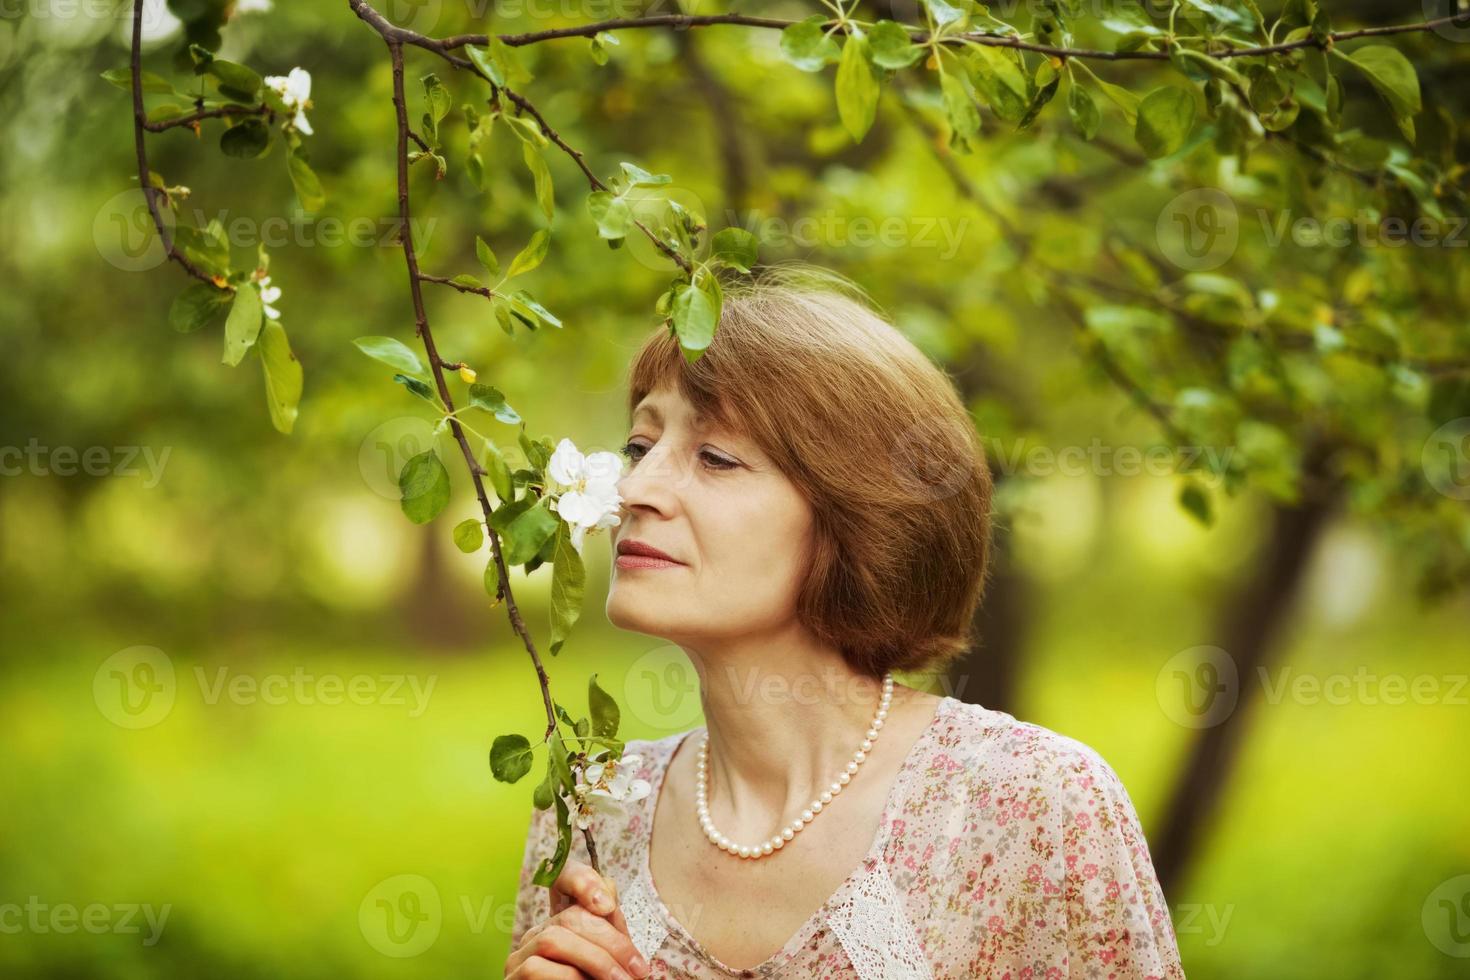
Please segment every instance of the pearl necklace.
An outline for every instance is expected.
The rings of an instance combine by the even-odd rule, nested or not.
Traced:
[[[892,673],[885,673],[880,704],[859,748],[838,778],[793,821],[772,837],[757,845],[738,845],[715,828],[711,820],[707,800],[708,731],[704,735],[699,749],[697,775],[697,813],[704,832],[709,841],[730,854],[749,859],[767,856],[780,849],[819,814],[849,782],[865,759],[886,719],[891,701],[893,682]]]

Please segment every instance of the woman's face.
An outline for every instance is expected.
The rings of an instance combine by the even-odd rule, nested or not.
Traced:
[[[702,424],[676,387],[659,387],[636,406],[625,452],[631,462],[617,488],[624,499],[620,525],[613,530],[614,565],[605,613],[615,626],[667,639],[691,650],[790,625],[795,616],[795,599],[806,570],[803,561],[812,528],[811,509],[795,487],[750,440],[739,434]],[[619,553],[634,540],[656,548],[678,564],[655,563]]]

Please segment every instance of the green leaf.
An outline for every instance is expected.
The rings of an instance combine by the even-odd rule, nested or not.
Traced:
[[[562,327],[562,321],[549,311],[524,290],[517,290],[504,298],[508,306],[517,316],[522,318],[533,317],[557,327]]]
[[[312,212],[320,210],[325,204],[326,199],[320,180],[300,151],[292,151],[288,157],[288,169],[291,180],[303,209]]]
[[[501,502],[510,502],[513,497],[513,478],[509,467],[503,455],[493,443],[486,442],[485,447],[487,458],[485,464],[493,489]]]
[[[481,521],[475,518],[470,518],[459,523],[453,530],[453,539],[457,547],[464,553],[471,554],[480,550],[484,542],[484,533]]]
[[[353,343],[366,355],[405,373],[421,377],[426,375],[426,370],[414,351],[396,339],[385,336],[365,336],[354,339]]]
[[[536,199],[548,221],[554,218],[554,192],[551,174],[548,167],[538,149],[530,143],[522,142],[523,158],[533,177]]]
[[[487,564],[483,577],[484,587],[486,592],[492,600],[499,601],[499,588],[500,578],[498,565],[493,554]]]
[[[163,122],[182,117],[188,114],[190,110],[182,105],[174,103],[167,103],[154,106],[147,111],[146,116],[147,121],[152,123]]]
[[[533,805],[539,810],[545,810],[552,806],[553,795],[554,795],[552,774],[549,767],[533,793]]]
[[[1396,121],[1407,140],[1412,143],[1415,138],[1413,117],[1421,111],[1422,105],[1419,81],[1412,63],[1396,48],[1388,45],[1376,44],[1360,48],[1348,55],[1337,46],[1330,49],[1332,53],[1350,62],[1363,73],[1393,111]]]
[[[758,260],[758,241],[753,234],[743,228],[731,227],[722,230],[714,235],[711,241],[713,254],[743,272],[749,272]]]
[[[1147,156],[1155,160],[1179,150],[1186,141],[1193,126],[1197,107],[1194,92],[1175,86],[1167,85],[1155,89],[1143,98],[1139,106],[1135,134],[1136,140]]]
[[[974,100],[962,80],[949,72],[941,72],[941,91],[945,108],[953,132],[952,141],[968,147],[981,128],[981,119]]]
[[[1068,113],[1074,125],[1085,140],[1093,139],[1099,128],[1101,120],[1100,110],[1091,94],[1073,78],[1069,82],[1068,103]]]
[[[673,322],[681,348],[687,351],[701,351],[706,350],[713,339],[719,318],[721,305],[717,293],[709,289],[687,283],[676,291],[672,307]],[[707,282],[713,277],[706,277]]]
[[[672,176],[665,174],[655,175],[634,164],[622,161],[621,166],[630,186],[660,186],[672,183]]]
[[[260,335],[259,350],[264,375],[267,403],[273,426],[284,434],[290,434],[298,414],[298,405],[303,386],[303,374],[301,366],[291,350],[286,332],[278,321],[266,319]]]
[[[568,758],[569,752],[559,730],[554,730],[548,740],[551,769],[557,782],[562,789],[569,792],[574,789],[576,780]],[[566,717],[563,709],[558,705],[558,713]]]
[[[435,451],[431,449],[410,458],[399,475],[399,485],[402,495],[401,506],[404,513],[413,523],[424,524],[434,520],[448,503],[450,495],[449,473]]]
[[[512,319],[509,309],[509,304],[500,297],[496,297],[493,307],[497,322],[505,333],[509,336],[514,336]]]
[[[999,117],[1014,123],[1024,117],[1030,104],[1030,84],[1014,56],[993,46],[979,45],[973,47],[965,63],[970,69],[972,82]]]
[[[877,71],[869,60],[867,38],[860,34],[850,34],[843,45],[836,75],[836,96],[840,120],[855,142],[860,142],[874,121],[880,94],[880,83]]]
[[[533,120],[519,116],[502,114],[500,117],[522,141],[531,143],[538,147],[548,146],[549,140]]]
[[[1179,499],[1181,506],[1201,524],[1209,528],[1213,523],[1212,501],[1208,492],[1201,484],[1191,480],[1181,488]]]
[[[206,325],[222,310],[232,303],[233,297],[231,293],[207,283],[194,282],[181,291],[172,303],[169,314],[169,320],[172,327],[179,332],[188,333]]]
[[[259,335],[263,318],[263,306],[259,291],[254,284],[249,282],[238,285],[226,322],[223,363],[233,366],[238,365]]]
[[[499,263],[491,247],[480,237],[476,235],[476,252],[478,260],[490,276],[496,278],[499,274]]]
[[[264,155],[269,148],[272,135],[270,128],[260,119],[252,118],[243,121],[223,131],[220,137],[220,149],[225,155],[237,158],[252,159]]]
[[[1018,123],[1018,128],[1023,129],[1028,127],[1038,116],[1044,107],[1051,101],[1059,87],[1061,78],[1049,61],[1042,61],[1038,65],[1035,75],[1035,92],[1027,110]]]
[[[530,771],[533,759],[532,749],[528,739],[518,734],[496,736],[490,754],[490,762],[493,776],[498,781],[512,783],[517,781]]]
[[[206,73],[218,79],[222,87],[226,88],[243,97],[244,101],[253,101],[262,85],[262,77],[248,66],[216,58],[209,62],[205,69]]]
[[[965,10],[961,8],[952,6],[943,0],[922,0],[923,4],[931,15],[937,27],[943,27],[959,20],[965,16]]]
[[[820,72],[826,65],[839,61],[841,51],[833,37],[824,33],[822,25],[829,19],[824,15],[817,14],[787,26],[781,33],[780,48],[785,58],[798,69],[809,72]]]
[[[588,210],[597,225],[600,237],[607,239],[620,239],[626,236],[632,221],[631,211],[625,200],[607,191],[596,191],[589,194],[587,201]]]
[[[1132,128],[1136,125],[1141,99],[1130,90],[1106,81],[1100,78],[1086,68],[1085,64],[1080,61],[1076,63],[1082,65],[1102,91],[1121,111],[1128,125]]]
[[[591,730],[594,737],[612,738],[616,736],[620,722],[620,711],[614,699],[597,684],[597,676],[594,672],[589,679],[589,710],[591,718]]]
[[[457,274],[450,279],[451,283],[469,288],[480,289],[486,288],[482,282],[477,277],[467,274]]]
[[[464,49],[466,54],[475,65],[482,72],[497,86],[507,86],[504,70],[490,50],[472,45],[466,45]]]
[[[557,532],[553,563],[553,578],[551,596],[551,637],[550,650],[553,655],[558,654],[580,615],[585,589],[585,569],[581,556],[571,543],[569,526],[562,522]]]
[[[546,229],[538,229],[532,236],[529,242],[514,259],[506,275],[510,278],[532,270],[541,264],[547,253],[549,244],[550,232]]]
[[[436,74],[431,72],[422,78],[429,110],[429,116],[432,120],[436,132],[438,123],[446,117],[452,108],[452,97],[448,90],[442,83]]]
[[[413,394],[437,406],[438,403],[430,386],[422,380],[399,373],[393,376],[393,380],[407,388]]]
[[[222,234],[218,235],[208,229],[203,230],[186,225],[181,225],[174,229],[175,246],[183,251],[187,257],[212,276],[228,276],[230,254],[228,241]]]
[[[142,92],[153,93],[176,94],[173,85],[166,79],[154,73],[144,70],[140,75]],[[110,70],[100,73],[102,78],[112,84],[124,90],[131,91],[132,81],[131,68],[124,67]]]
[[[502,556],[508,566],[520,565],[534,558],[560,523],[557,515],[550,511],[544,502],[529,497],[503,505],[492,514],[491,524],[502,539]]]
[[[533,875],[533,883],[550,888],[560,876],[570,852],[572,837],[569,808],[561,795],[553,793],[553,800],[556,809],[558,825],[558,835],[556,847],[551,857],[543,858]]]
[[[515,410],[506,403],[505,396],[495,387],[476,382],[469,387],[470,405],[490,412],[501,421],[511,424],[517,424],[523,421]]]
[[[869,38],[873,63],[881,67],[896,70],[908,67],[924,56],[926,49],[913,43],[907,29],[902,25],[890,20],[879,20],[870,30]]]

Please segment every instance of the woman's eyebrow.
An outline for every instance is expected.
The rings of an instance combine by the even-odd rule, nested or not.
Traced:
[[[631,418],[635,421],[642,415],[648,415],[657,425],[663,425],[665,421],[664,413],[654,404],[642,404],[634,412]],[[694,413],[692,427],[698,431],[707,431],[714,427],[713,419],[703,413]]]

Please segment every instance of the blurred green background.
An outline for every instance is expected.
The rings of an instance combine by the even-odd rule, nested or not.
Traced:
[[[1470,409],[1460,376],[1393,367],[1397,355],[1466,356],[1466,249],[1269,246],[1251,208],[1347,211],[1381,199],[1352,180],[1301,186],[1290,151],[1267,147],[1239,173],[1203,144],[1153,164],[1129,154],[1127,127],[1108,109],[1100,145],[1077,140],[1060,108],[1023,133],[987,114],[976,154],[946,156],[932,93],[886,91],[875,129],[855,145],[837,124],[830,79],[781,62],[773,31],[635,31],[598,67],[580,38],[524,52],[537,77],[524,91],[604,179],[625,159],[675,179],[661,194],[705,214],[712,228],[745,223],[762,238],[762,258],[817,261],[852,276],[960,383],[998,471],[998,575],[974,657],[951,674],[907,681],[1004,709],[1093,745],[1123,776],[1156,852],[1169,851],[1168,899],[1190,977],[1464,977],[1470,957],[1470,716],[1465,443],[1446,481],[1421,447]],[[535,673],[448,528],[474,511],[461,466],[449,514],[420,529],[399,513],[396,472],[434,439],[428,413],[350,344],[364,333],[415,341],[401,252],[390,237],[396,210],[390,77],[382,42],[338,1],[235,14],[218,53],[276,75],[300,64],[313,74],[310,151],[329,201],[315,216],[300,212],[279,145],[259,161],[222,157],[216,127],[149,136],[149,158],[170,184],[190,187],[180,222],[223,221],[241,268],[263,238],[306,389],[293,435],[272,430],[254,361],[223,367],[218,326],[182,336],[169,328],[168,307],[187,278],[143,247],[128,96],[98,76],[127,63],[127,8],[20,5],[0,19],[1,265],[0,446],[11,450],[0,486],[0,811],[0,970],[15,976],[495,976],[506,955],[532,787],[493,782],[486,755],[496,734],[540,730]],[[1244,211],[1241,246],[1215,280],[1140,281],[1183,305],[1241,282],[1250,311],[1195,303],[1193,316],[1229,325],[1270,305],[1264,294],[1365,313],[1399,344],[1370,370],[1335,355],[1337,341],[1240,347],[1197,361],[1226,364],[1247,420],[1263,417],[1249,387],[1286,379],[1266,452],[1255,427],[1237,487],[1113,457],[1061,466],[1047,451],[1168,445],[1152,416],[1099,365],[1099,340],[1167,402],[1210,387],[1208,372],[1131,345],[1140,305],[1097,293],[1088,334],[1045,309],[1056,268],[1119,278],[1134,254],[1170,255],[1159,218],[1182,191],[1225,184]],[[610,251],[586,216],[586,181],[567,157],[547,153],[558,202],[551,256],[525,283],[566,325],[505,336],[481,299],[439,289],[427,300],[444,355],[469,362],[543,435],[616,451],[625,436],[623,374],[671,272],[645,242]],[[486,187],[465,175],[463,126],[444,125],[449,176],[413,170],[416,239],[427,271],[474,272],[477,233],[506,258],[543,224],[516,141],[501,131],[486,145]],[[578,632],[550,667],[560,697],[578,706],[590,672],[623,704],[625,738],[658,737],[701,724],[677,649],[606,624],[607,537],[589,544],[587,603]],[[547,5],[496,11],[443,1],[383,10],[424,33],[539,30],[634,10]],[[1403,38],[1433,106],[1457,110],[1470,55],[1460,37]],[[513,577],[516,598],[545,648],[550,568]],[[465,103],[485,93],[426,52],[409,50],[410,99],[431,70]],[[1394,131],[1361,80],[1348,88],[1353,123],[1386,141]],[[179,38],[160,11],[145,64],[166,75]],[[1342,24],[1398,23],[1418,16],[1347,4]],[[408,891],[424,917],[409,941],[391,917]],[[1321,473],[1342,492],[1319,499],[1295,490],[1302,472]],[[738,8],[796,19],[822,10],[813,3]],[[1125,67],[1107,75],[1143,91],[1149,71]],[[1306,432],[1345,448],[1322,465]],[[1078,42],[1108,44],[1108,32],[1088,24]],[[515,428],[490,422],[503,447],[515,447]],[[1234,369],[1267,351],[1271,370]]]

